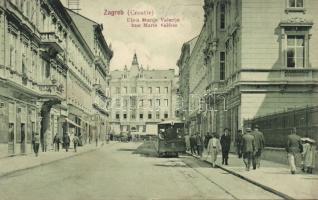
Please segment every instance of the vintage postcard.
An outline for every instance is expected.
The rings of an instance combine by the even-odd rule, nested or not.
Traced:
[[[173,200],[242,199],[318,199],[317,143],[318,135],[318,0],[0,0],[0,200]]]

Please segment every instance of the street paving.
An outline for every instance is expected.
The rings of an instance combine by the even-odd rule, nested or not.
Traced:
[[[54,162],[50,164],[14,173],[0,178],[0,200],[23,200],[27,199],[38,200],[54,199],[63,200],[83,200],[112,199],[117,200],[127,199],[131,200],[138,199],[228,199],[279,199],[279,197],[237,177],[227,173],[220,169],[213,169],[209,165],[190,156],[183,155],[178,158],[158,158],[149,144],[133,143],[118,143],[111,145],[105,145],[101,148],[97,150],[69,158]]]

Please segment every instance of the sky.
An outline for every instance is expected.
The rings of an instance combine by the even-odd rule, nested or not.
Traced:
[[[110,70],[123,69],[126,64],[129,69],[135,51],[139,62],[144,68],[155,69],[167,69],[172,68],[177,69],[176,63],[181,53],[181,48],[183,44],[196,36],[200,33],[203,23],[203,0],[80,0],[80,14],[102,24],[104,28],[103,33],[107,42],[111,47],[114,53],[110,66]],[[129,18],[139,19],[146,18],[150,19],[155,18],[159,20],[156,28],[141,27],[139,28],[131,27],[131,22],[128,22]],[[161,27],[161,17],[167,17],[171,19],[179,19],[180,21],[176,23],[178,27]],[[141,12],[146,11],[152,12],[153,15],[143,15],[139,13],[138,15],[128,16],[128,10]],[[125,14],[121,15],[110,16],[108,11],[105,16],[105,10],[110,11],[118,11],[122,10]],[[63,4],[67,7],[67,0],[61,0]]]

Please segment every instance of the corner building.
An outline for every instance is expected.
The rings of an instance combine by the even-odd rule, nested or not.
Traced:
[[[111,108],[111,125],[113,134],[128,133],[141,135],[150,134],[157,135],[157,124],[164,120],[173,120],[176,118],[177,86],[177,77],[173,69],[165,70],[148,70],[139,65],[137,57],[135,53],[130,70],[126,65],[123,71],[116,70],[111,72],[111,79],[110,84],[112,101]]]
[[[196,119],[192,118],[191,113],[187,117],[188,124],[193,122],[200,124],[193,129],[204,134],[208,131],[221,134],[226,126],[231,129],[232,137],[234,141],[238,129],[242,129],[244,119],[252,118],[291,108],[317,105],[318,99],[317,88],[318,60],[316,55],[318,51],[318,40],[317,17],[318,1],[312,0],[280,0],[274,1],[252,0],[206,0],[204,5],[205,15],[205,22],[199,37],[207,37],[206,42],[195,44],[203,48],[198,64],[190,64],[189,93],[199,94],[200,109],[196,112],[192,112]],[[191,68],[195,69],[195,73],[191,73]],[[196,56],[193,52],[190,58]],[[191,81],[191,79],[204,81]],[[205,87],[205,91],[201,88]]]

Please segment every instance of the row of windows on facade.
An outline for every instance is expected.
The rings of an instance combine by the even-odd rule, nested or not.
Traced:
[[[51,68],[50,63],[43,59],[39,55],[36,51],[32,51],[30,46],[26,44],[21,41],[18,44],[18,40],[16,35],[12,32],[10,35],[10,46],[9,65],[11,68],[15,68],[19,72],[27,75],[35,80],[37,76],[38,67],[40,64],[41,76],[43,82],[45,80],[42,78],[54,78],[52,77],[51,76]],[[85,71],[83,67],[76,67],[77,70],[83,77],[88,83],[89,84],[91,84],[90,78],[88,75],[89,73]],[[28,72],[25,66],[29,65],[33,67],[28,68]],[[20,56],[22,60],[18,61],[18,59]],[[18,48],[18,46],[20,46],[23,48]]]
[[[130,89],[130,93],[137,93],[137,88],[135,87],[131,87]],[[156,86],[155,91],[156,94],[160,94],[161,92],[161,87],[157,87]],[[122,90],[124,94],[127,94],[128,92],[128,87],[123,87]],[[121,89],[120,87],[116,87],[116,94],[120,94],[121,93]],[[139,93],[144,93],[145,91],[144,92],[144,87],[139,87],[138,92]],[[153,93],[153,89],[152,87],[148,87],[148,93],[151,94]],[[164,93],[167,94],[168,94],[169,89],[168,87],[164,87]]]
[[[136,104],[136,99],[131,99],[130,102],[130,106],[132,107],[134,107],[138,104]],[[139,100],[139,105],[137,106],[141,107],[146,106],[145,104],[145,100]],[[161,106],[161,99],[156,99],[155,102],[155,106]],[[153,106],[153,99],[148,99],[148,106],[151,107]],[[168,99],[164,99],[164,104],[162,105],[168,107],[169,105],[169,101]],[[121,101],[120,99],[116,99],[116,106],[119,107],[121,106]],[[124,99],[123,104],[124,107],[128,107],[128,103],[129,101],[126,99]]]
[[[220,19],[219,25],[221,30],[224,30],[226,27],[226,22],[227,24],[226,17],[226,7],[224,3],[223,2],[220,6],[220,16],[219,21]],[[287,9],[304,9],[304,0],[286,0],[287,2]],[[235,3],[234,7],[236,8],[235,11],[236,12],[235,16],[237,17],[239,12],[238,9],[239,7],[238,0],[236,0]],[[231,11],[231,9],[228,9],[228,11]]]
[[[125,131],[123,130],[135,132],[138,131],[146,132],[146,125],[136,125],[136,127],[131,127],[131,129],[129,125],[121,125],[120,127],[120,131]]]
[[[136,114],[132,113],[130,116],[130,119],[136,119]],[[158,112],[156,112],[156,116],[155,114],[156,119],[160,119],[160,113]],[[127,119],[128,116],[125,112],[122,116],[122,119]],[[165,118],[163,119],[167,119],[169,117],[168,113],[164,113],[163,117]],[[118,112],[116,115],[115,113],[115,118],[118,119],[120,119],[120,115]],[[139,119],[144,119],[144,114],[139,114]],[[150,112],[148,115],[148,119],[152,119],[153,116]]]
[[[309,45],[307,41],[306,43],[305,37],[307,37],[302,33],[304,32],[299,31],[299,35],[294,33],[293,35],[287,35],[287,44],[285,48],[284,49],[285,63],[285,67],[290,68],[304,68],[306,67],[305,63],[307,58],[305,50],[307,45]],[[226,70],[226,56],[225,52],[220,52],[220,56],[219,59],[220,69],[219,74],[220,80],[225,80]],[[298,27],[294,27],[295,30]]]

